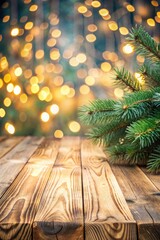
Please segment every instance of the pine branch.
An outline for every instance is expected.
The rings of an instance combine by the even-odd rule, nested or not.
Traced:
[[[92,125],[106,123],[109,121],[112,121],[116,114],[114,110],[114,107],[115,101],[107,99],[106,101],[106,99],[100,100],[102,99],[98,99],[89,104],[90,105],[82,106],[79,110],[79,116],[82,122],[87,125]]]
[[[160,73],[159,68],[160,70],[160,64],[153,64],[149,61],[147,61],[139,70],[140,73],[142,78],[145,80],[145,84],[146,84],[148,88],[158,87],[160,84]]]
[[[149,160],[147,164],[147,167],[150,172],[159,172],[160,168],[160,146],[158,146],[152,153],[149,158]]]
[[[136,52],[142,56],[143,56],[148,59],[152,59],[154,61],[159,61],[160,59],[160,44],[156,43],[150,35],[146,32],[142,26],[137,27],[131,29],[133,30],[129,33],[129,37],[127,39],[129,44],[133,45],[134,47]]]
[[[128,71],[123,68],[121,70],[117,68],[113,69],[115,70],[115,82],[116,86],[117,84],[123,87],[124,88],[129,87],[129,89],[133,91],[137,91],[142,89],[142,86],[138,80],[139,79],[137,79]]]
[[[135,120],[148,114],[149,114],[151,106],[152,106],[153,94],[154,92],[150,90],[148,91],[141,91],[125,95],[123,100],[121,101],[117,101],[117,102],[114,107],[116,112],[118,116],[120,116],[122,120],[129,121]]]
[[[134,122],[129,126],[127,128],[126,134],[126,138],[130,141],[138,145],[140,149],[148,147],[152,145],[159,139],[160,139],[160,118],[152,117],[149,118],[143,119],[137,120],[139,121]]]

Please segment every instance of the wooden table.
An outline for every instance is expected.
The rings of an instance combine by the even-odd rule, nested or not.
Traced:
[[[39,239],[54,240],[106,240],[104,239],[131,240],[141,239],[146,240],[160,240],[160,176],[148,174],[143,168],[136,167],[110,166],[106,160],[106,157],[101,148],[92,145],[91,142],[85,139],[67,137],[58,141],[52,138],[36,137],[14,137],[10,138],[0,137],[0,239],[39,240]]]

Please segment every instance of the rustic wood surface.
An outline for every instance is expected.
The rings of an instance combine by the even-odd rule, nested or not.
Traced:
[[[94,145],[88,140],[77,137],[66,137],[60,140],[42,137],[0,137],[0,240],[52,240],[123,240],[160,240],[160,176],[148,173],[145,168],[109,165],[107,158],[100,147]]]

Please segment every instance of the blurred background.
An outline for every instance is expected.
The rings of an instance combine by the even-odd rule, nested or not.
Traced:
[[[83,105],[97,98],[121,98],[123,95],[123,90],[113,86],[113,79],[114,75],[112,69],[116,66],[120,68],[125,67],[131,71],[135,71],[136,66],[143,63],[144,58],[134,55],[132,47],[125,43],[125,39],[130,29],[137,24],[142,24],[151,35],[158,41],[160,36],[160,1],[132,0],[128,1],[116,0],[107,1],[85,0],[1,0],[0,3],[0,135],[43,135],[54,136],[59,139],[65,135],[83,135],[86,130],[81,124],[78,115],[78,108]],[[137,78],[139,73],[135,73]]]

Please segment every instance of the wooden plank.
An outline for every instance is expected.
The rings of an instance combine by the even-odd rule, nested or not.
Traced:
[[[116,166],[112,166],[112,169],[115,175],[120,186],[122,185],[126,185],[125,191],[123,192],[126,198],[129,207],[134,217],[137,222],[138,230],[138,235],[140,240],[153,240],[160,239],[160,196],[155,194],[158,190],[156,187],[149,179],[140,168],[136,167]],[[129,198],[129,195],[134,196],[134,197]]]
[[[33,236],[34,240],[50,239],[55,240],[67,240],[65,239],[74,240],[83,240],[83,219],[82,196],[81,174],[80,159],[80,142],[79,138],[64,138],[61,142],[61,147],[60,145],[58,156],[49,179],[42,198],[37,214],[34,221]]]
[[[113,174],[104,154],[101,149],[97,146],[93,146],[90,141],[84,140],[82,144],[81,151],[83,171],[83,183],[84,205],[85,229],[85,239],[89,240],[120,239],[134,240],[137,239],[136,228],[136,224],[131,214],[127,204],[116,180]]]
[[[17,141],[15,141],[16,139],[13,140],[14,144],[16,142],[17,144],[16,146],[0,159],[0,196],[2,196],[2,195],[10,185],[21,170],[25,164],[31,156],[35,151],[40,143],[42,142],[43,138],[32,137],[20,138],[18,136]],[[9,143],[13,143],[11,142],[13,141],[7,141],[6,148],[7,149]]]
[[[21,141],[22,141],[23,137],[11,137],[9,138],[2,138],[0,142],[0,158],[2,157],[14,147]]]
[[[34,155],[34,159],[31,158],[19,174],[11,185],[0,199],[0,239],[24,240],[28,240],[32,239],[32,224],[40,202],[43,192],[47,182],[55,160],[58,152],[58,147],[52,151],[51,150],[55,143],[51,140],[47,140],[42,142],[40,148],[36,151]],[[42,156],[42,165],[40,160]],[[43,162],[45,158],[45,163]],[[48,159],[48,164],[46,163]]]
[[[153,194],[155,195],[160,195],[160,173],[157,174],[153,173],[149,173],[146,168],[142,167],[141,168],[142,170],[145,174],[156,187],[158,190],[158,192],[156,193]]]

